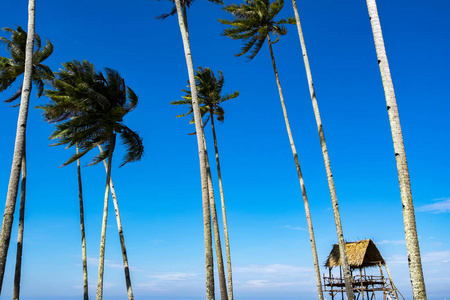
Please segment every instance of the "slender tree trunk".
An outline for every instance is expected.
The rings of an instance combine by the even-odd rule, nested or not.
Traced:
[[[267,35],[270,53],[272,62],[277,84],[282,108],[287,131],[295,163],[300,185],[303,199],[308,228],[310,239],[312,253],[316,278],[316,282],[318,293],[318,299],[323,300],[323,294],[321,281],[320,274],[320,270],[317,253],[314,232],[312,222],[306,190],[297,153],[288,119],[287,111],[285,106],[284,99],[275,60],[271,43],[270,37],[271,36]]]
[[[214,290],[214,281],[213,258],[212,244],[211,225],[211,219],[209,207],[208,190],[208,183],[206,165],[206,159],[203,146],[204,133],[201,120],[201,115],[198,103],[194,71],[190,47],[188,32],[185,25],[185,21],[182,15],[180,0],[175,0],[180,30],[182,37],[189,78],[192,100],[193,113],[196,127],[200,169],[202,194],[203,219],[204,227],[205,257],[206,290],[206,299],[211,300],[215,299]]]
[[[125,277],[128,299],[133,300],[134,298],[131,282],[127,255],[125,243],[120,214],[117,197],[115,191],[113,183],[112,178],[110,178],[110,186],[115,212],[118,229],[121,247],[123,261]],[[103,161],[106,171],[108,170],[107,163]],[[104,152],[103,151],[100,145],[99,145],[100,152]]]
[[[221,300],[226,300],[228,299],[226,282],[223,259],[221,243],[220,238],[220,232],[218,224],[217,214],[213,186],[211,173],[207,151],[206,141],[204,138],[204,148],[206,160],[206,165],[208,177],[208,183],[209,199],[212,219],[214,235],[214,239],[216,252],[216,256],[218,269],[219,283],[220,290]]]
[[[328,182],[332,203],[336,228],[340,255],[344,271],[344,277],[348,300],[354,299],[354,295],[351,282],[351,277],[349,271],[347,255],[345,248],[345,244],[341,222],[334,182],[332,175],[331,166],[329,158],[322,124],[314,87],[312,77],[310,66],[303,34],[301,26],[300,19],[297,7],[296,0],[292,0],[294,12],[296,20],[299,37],[303,56],[308,83],[312,103],[320,140],[322,151]],[[317,266],[316,275],[316,282],[319,295],[319,299],[323,299],[323,292],[320,277],[320,272]]]
[[[219,190],[221,199],[222,217],[223,221],[225,242],[226,253],[227,265],[228,289],[228,299],[233,300],[233,293],[232,272],[231,257],[230,250],[228,230],[227,222],[226,209],[222,182],[220,165],[218,148],[216,135],[215,130],[213,113],[211,111],[211,125],[214,142],[215,153],[217,170],[219,186]]]
[[[115,146],[115,142],[116,136],[114,132],[110,139],[110,145],[107,171],[105,192],[104,201],[104,206],[102,224],[101,234],[100,253],[99,258],[98,279],[96,296],[96,300],[101,300],[103,296],[103,284],[104,262],[105,250],[106,234],[107,220],[108,212],[109,190],[109,186],[111,175],[112,157]]]
[[[87,264],[86,245],[85,232],[84,211],[83,196],[82,187],[81,172],[80,159],[77,159],[77,174],[78,180],[79,198],[80,220],[81,239],[82,253],[83,277],[83,290],[84,300],[89,300],[88,291],[88,281]],[[76,152],[78,155],[79,151],[78,144],[76,144]]]
[[[35,13],[35,0],[29,0],[28,11],[28,30],[25,55],[24,78],[22,89],[21,100],[16,135],[13,158],[4,213],[2,226],[0,236],[0,294],[1,294],[7,255],[11,236],[11,232],[19,184],[22,160],[24,149],[25,137],[30,96],[32,79],[32,60],[34,43]]]
[[[373,33],[375,46],[384,90],[392,137],[397,168],[403,209],[403,215],[406,245],[408,257],[409,268],[414,300],[421,300],[427,298],[422,268],[418,238],[417,234],[414,208],[411,190],[409,173],[405,151],[397,104],[394,89],[387,57],[376,4],[375,0],[367,0],[367,5]]]
[[[19,300],[20,294],[21,270],[22,263],[23,243],[24,221],[25,211],[26,189],[26,179],[27,175],[26,162],[26,148],[24,142],[24,150],[22,159],[22,163],[21,170],[22,168],[21,185],[20,205],[19,212],[19,223],[17,243],[15,272],[14,281],[13,296],[13,300]]]

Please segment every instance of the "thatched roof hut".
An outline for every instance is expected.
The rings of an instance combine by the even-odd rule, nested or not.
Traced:
[[[346,250],[348,262],[350,268],[364,268],[368,267],[377,266],[380,264],[385,265],[385,262],[379,251],[373,241],[369,239],[359,241],[346,243]],[[330,269],[335,267],[343,265],[340,259],[339,248],[338,244],[335,244],[326,262],[325,266]]]

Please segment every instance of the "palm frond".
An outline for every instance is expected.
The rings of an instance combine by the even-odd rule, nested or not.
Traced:
[[[142,141],[142,137],[140,137],[138,133],[133,131],[126,126],[122,124],[117,124],[121,127],[119,132],[122,143],[126,148],[126,155],[120,166],[121,167],[127,163],[137,161],[141,159],[144,153],[144,147]]]

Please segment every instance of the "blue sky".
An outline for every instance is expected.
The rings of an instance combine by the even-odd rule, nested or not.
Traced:
[[[123,152],[120,148],[116,151],[112,176],[117,190],[136,298],[147,296],[204,296],[203,234],[199,172],[196,139],[186,134],[193,130],[187,119],[175,119],[185,109],[171,106],[168,102],[181,99],[188,78],[177,20],[173,17],[162,21],[153,17],[171,10],[171,3],[144,0],[116,1],[60,1],[38,0],[35,31],[53,42],[55,52],[46,62],[56,72],[65,61],[88,59],[99,69],[106,67],[117,69],[140,98],[139,107],[124,121],[143,136],[146,154],[142,161],[118,168]],[[240,91],[239,97],[224,104],[225,122],[217,126],[229,225],[236,298],[268,296],[306,299],[316,296],[309,241],[300,190],[286,132],[267,46],[250,62],[235,56],[242,44],[220,35],[224,27],[216,19],[229,17],[217,6],[198,0],[188,12],[190,34],[194,65],[224,71],[226,92]],[[333,170],[346,241],[373,238],[383,255],[402,294],[411,297],[400,199],[395,162],[384,98],[365,1],[298,1],[298,5]],[[397,98],[410,172],[428,299],[449,298],[450,239],[446,228],[450,226],[449,121],[450,100],[448,89],[450,62],[448,58],[450,40],[448,36],[450,4],[442,0],[418,1],[378,0],[378,8]],[[30,108],[27,135],[28,181],[22,291],[24,296],[55,297],[82,296],[82,277],[76,172],[75,165],[58,168],[75,150],[48,146],[52,125],[44,124],[40,111]],[[292,26],[274,47],[287,108],[308,193],[317,242],[319,259],[323,265],[336,239],[330,199],[296,28]],[[83,168],[87,244],[90,292],[95,293],[105,173],[102,165]],[[108,221],[105,279],[105,298],[125,295],[120,248],[113,210]],[[3,103],[0,115],[3,132],[0,166],[0,192],[5,199],[12,157],[18,109]],[[2,0],[0,14],[0,27],[27,26],[27,1]],[[16,234],[14,230],[1,299],[11,298]],[[293,16],[291,4],[287,1],[280,17]],[[47,102],[44,96],[37,100],[33,93],[32,106]],[[0,95],[4,99],[15,90],[16,86]],[[211,135],[208,127],[206,131],[211,151]],[[0,56],[8,56],[2,46]]]

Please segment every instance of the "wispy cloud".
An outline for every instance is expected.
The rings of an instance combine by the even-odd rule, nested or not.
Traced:
[[[386,244],[399,245],[403,245],[405,244],[405,240],[383,240],[375,243],[378,245]]]
[[[196,276],[196,274],[192,273],[187,273],[179,272],[177,273],[166,273],[154,275],[149,275],[149,277],[157,280],[164,281],[182,281],[187,280]]]
[[[284,228],[298,231],[304,231],[308,230],[302,227],[289,225],[283,225],[285,226],[280,226],[280,228]]]
[[[123,269],[123,263],[120,263],[105,259],[104,262],[104,266],[107,268],[119,269]],[[87,261],[88,265],[92,265],[97,266],[99,265],[99,259],[97,258],[91,257],[87,257]],[[139,269],[131,266],[129,266],[129,269],[132,271],[139,271],[137,272],[143,271]]]
[[[244,295],[260,296],[275,295],[280,295],[280,293],[290,294],[291,293],[297,293],[301,290],[309,294],[314,295],[314,277],[315,279],[313,267],[306,267],[293,265],[279,264],[270,264],[266,265],[252,265],[238,266],[233,269],[235,290]]]
[[[439,213],[449,213],[450,211],[450,197],[445,197],[447,198],[443,198],[435,199],[433,201],[434,203],[422,206],[418,208],[418,211],[424,212]]]
[[[235,267],[232,272],[239,273],[244,273],[249,274],[253,273],[262,274],[291,274],[296,273],[300,274],[305,272],[309,273],[314,270],[311,268],[303,267],[291,265],[277,264],[272,264],[268,265],[250,265],[239,267]]]

